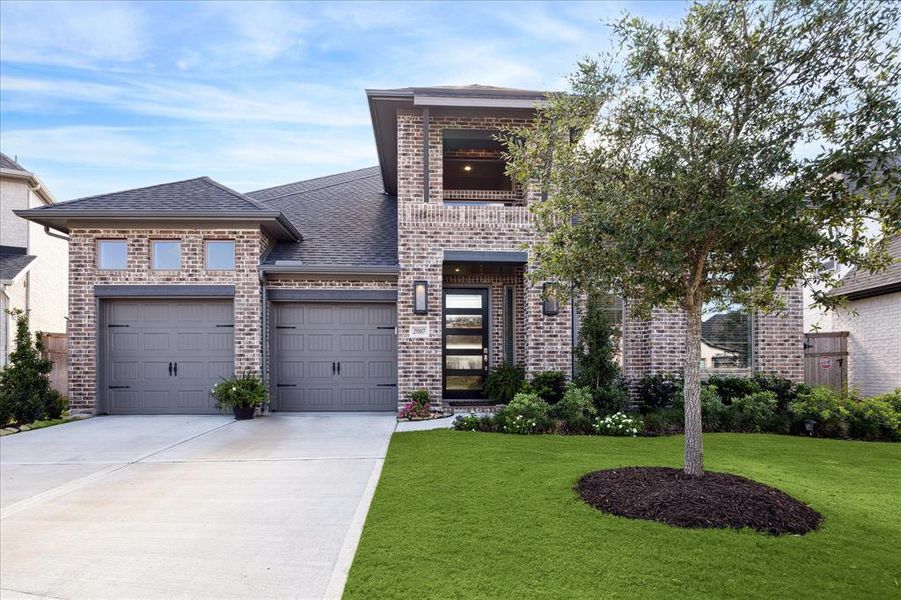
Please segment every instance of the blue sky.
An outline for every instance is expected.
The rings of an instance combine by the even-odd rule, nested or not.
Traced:
[[[678,18],[686,8],[682,2],[576,2],[338,3],[146,2],[24,3],[0,2],[0,149],[40,175],[59,200],[205,175],[243,191],[377,164],[364,88],[482,83],[536,89],[562,89],[578,58],[607,49],[611,38],[605,23],[627,11],[657,20]]]

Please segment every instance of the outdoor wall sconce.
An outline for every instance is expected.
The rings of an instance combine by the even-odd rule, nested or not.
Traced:
[[[559,312],[559,301],[556,294],[556,286],[551,283],[544,283],[542,289],[543,304],[542,307],[543,314],[548,316],[557,315]]]
[[[413,310],[414,314],[428,314],[428,282],[423,280],[413,281],[413,289],[414,293],[413,302]]]

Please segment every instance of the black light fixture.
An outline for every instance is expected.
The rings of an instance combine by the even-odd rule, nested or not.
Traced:
[[[550,316],[557,315],[559,312],[559,302],[556,291],[556,285],[551,283],[544,283],[542,289],[543,304],[542,306],[543,314]]]
[[[428,282],[423,280],[418,280],[413,282],[413,310],[414,314],[428,314]]]

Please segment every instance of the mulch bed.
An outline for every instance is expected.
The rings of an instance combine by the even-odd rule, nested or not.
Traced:
[[[600,511],[629,518],[659,521],[674,526],[692,528],[750,528],[773,535],[790,534],[800,535],[818,529],[822,516],[805,504],[776,489],[736,475],[707,471],[702,478],[689,476],[679,469],[656,467],[628,467],[593,472],[582,477],[574,488],[584,501]]]

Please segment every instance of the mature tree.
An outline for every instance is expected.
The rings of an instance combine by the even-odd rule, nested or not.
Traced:
[[[901,130],[899,123],[899,5],[890,1],[850,0],[749,2],[742,1],[694,3],[679,24],[661,25],[626,16],[612,26],[619,49],[601,59],[582,62],[571,79],[572,93],[552,96],[532,127],[509,137],[510,173],[523,180],[537,180],[548,195],[533,206],[539,226],[548,236],[536,249],[536,278],[557,278],[584,288],[609,290],[625,297],[633,314],[646,317],[653,306],[685,311],[687,323],[684,370],[685,472],[696,476],[704,473],[699,395],[701,314],[703,304],[740,302],[750,310],[776,311],[782,307],[780,290],[796,284],[831,284],[833,275],[820,269],[820,261],[827,257],[877,271],[889,263],[884,238],[901,230],[901,204],[897,199]],[[875,240],[864,232],[876,222],[884,237]],[[835,300],[819,292],[816,301],[827,305]]]

